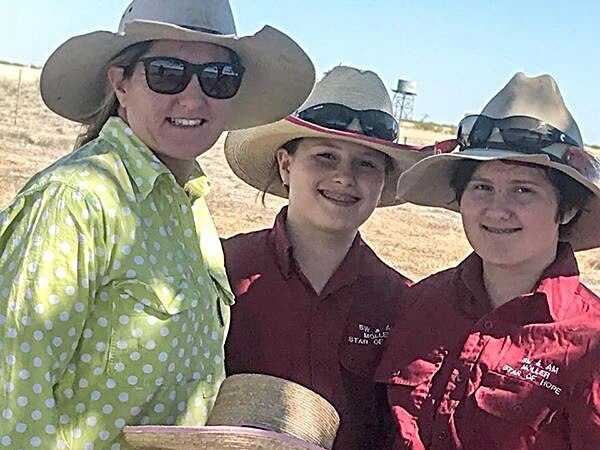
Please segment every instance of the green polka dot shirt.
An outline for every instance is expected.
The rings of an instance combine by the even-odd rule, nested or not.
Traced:
[[[120,432],[128,424],[204,424],[224,374],[223,345],[229,322],[229,307],[234,299],[225,274],[221,245],[204,200],[209,184],[199,167],[184,188],[177,184],[173,175],[134,134],[120,118],[110,118],[99,137],[34,176],[0,216],[0,448],[21,449],[129,449]]]

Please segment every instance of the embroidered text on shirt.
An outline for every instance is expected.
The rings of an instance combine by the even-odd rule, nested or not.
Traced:
[[[558,375],[560,368],[556,365],[552,363],[543,363],[542,360],[535,360],[524,356],[520,361],[520,368],[515,368],[506,363],[502,368],[502,370],[511,376],[535,382],[544,388],[549,390],[556,395],[560,395],[563,389],[549,380],[552,375]]]
[[[384,341],[387,337],[391,328],[390,324],[382,328],[378,328],[363,324],[358,324],[357,330],[360,336],[348,336],[348,342],[361,345],[366,345],[373,344],[378,346],[383,344]]]

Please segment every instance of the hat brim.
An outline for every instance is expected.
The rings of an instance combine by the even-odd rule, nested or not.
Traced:
[[[315,79],[314,67],[308,56],[289,36],[267,25],[252,36],[239,37],[232,35],[220,35],[191,30],[170,24],[150,21],[133,21],[126,24],[124,34],[99,31],[73,37],[61,45],[49,58],[42,71],[40,85],[43,100],[51,110],[68,119],[87,124],[100,109],[107,91],[106,71],[110,60],[126,48],[137,43],[156,40],[173,40],[211,43],[229,48],[237,53],[246,70],[242,84],[237,94],[231,99],[233,115],[225,124],[225,130],[231,130],[252,127],[281,119],[297,108],[306,98],[312,89]]]
[[[552,168],[564,173],[590,190],[593,195],[578,220],[570,231],[569,236],[567,240],[576,251],[600,247],[600,229],[598,225],[600,218],[600,188],[574,169],[565,165],[551,160],[548,156],[540,154],[531,155],[504,150],[480,148],[430,156],[418,162],[400,176],[397,186],[397,195],[400,200],[424,206],[440,207],[459,212],[460,207],[455,197],[455,192],[450,186],[450,180],[457,167],[462,161],[481,161],[504,160],[528,163]]]
[[[322,447],[286,434],[268,431],[247,427],[221,426],[205,426],[201,427],[185,426],[126,426],[123,430],[124,438],[138,450],[203,450],[207,449],[236,450],[326,450]]]
[[[394,167],[387,175],[378,207],[402,204],[404,202],[396,197],[396,184],[400,174],[421,159],[433,153],[422,147],[399,144],[351,132],[333,130],[304,121],[292,116],[284,119],[274,123],[251,129],[229,132],[225,142],[225,154],[227,162],[235,174],[244,181],[257,189],[262,190],[267,188],[266,184],[272,180],[276,166],[276,151],[286,143],[297,138],[321,138],[334,139],[359,144],[381,152],[391,157],[394,162]],[[277,176],[268,188],[267,192],[280,197],[287,198],[289,194]]]

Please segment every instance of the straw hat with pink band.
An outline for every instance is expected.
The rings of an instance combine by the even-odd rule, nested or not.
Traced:
[[[298,384],[276,377],[259,374],[238,374],[226,378],[221,387],[214,407],[209,416],[206,426],[193,427],[187,426],[128,426],[124,428],[124,436],[137,450],[195,450],[208,449],[233,450],[331,450],[339,425],[339,417],[333,406],[316,393]]]
[[[393,115],[392,105],[388,92],[380,78],[373,72],[345,66],[337,66],[330,71],[318,82],[308,98],[293,115],[274,123],[249,129],[230,132],[225,142],[225,154],[228,163],[236,175],[250,185],[260,190],[266,189],[269,180],[276,180],[268,186],[267,192],[287,199],[288,192],[277,176],[276,151],[286,143],[299,138],[328,138],[360,144],[388,155],[394,163],[392,168],[387,174],[379,206],[388,206],[402,203],[395,196],[396,184],[399,174],[419,160],[431,153],[425,147],[397,144],[399,126]]]
[[[306,53],[287,35],[270,26],[265,26],[254,35],[238,37],[232,12],[228,0],[133,0],[125,10],[116,33],[108,31],[97,31],[73,37],[59,46],[49,58],[42,71],[40,85],[43,100],[50,109],[68,119],[83,123],[90,123],[102,108],[109,88],[106,75],[108,65],[125,49],[139,43],[157,40],[169,40],[211,43],[230,49],[238,55],[243,77],[239,88],[230,100],[234,113],[225,125],[226,130],[245,128],[272,122],[283,118],[304,101],[312,88],[315,80],[314,67]],[[161,71],[173,72],[173,67],[161,67]],[[228,73],[219,73],[219,81],[227,77]]]
[[[590,199],[565,238],[575,250],[584,250],[600,246],[600,163],[596,157],[584,149],[584,144],[578,126],[566,106],[555,80],[549,75],[530,77],[518,72],[499,93],[490,100],[479,115],[466,116],[459,124],[457,140],[458,149],[451,152],[427,157],[402,174],[398,183],[398,197],[402,200],[421,205],[441,207],[458,212],[459,206],[449,182],[459,163],[466,161],[510,160],[549,167],[565,174],[591,192]]]

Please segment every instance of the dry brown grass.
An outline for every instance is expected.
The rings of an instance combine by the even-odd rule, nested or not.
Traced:
[[[55,115],[43,106],[35,81],[27,81],[22,84],[19,112],[15,126],[16,80],[0,79],[0,208],[5,206],[30,176],[70,150],[79,130],[78,126]],[[363,236],[384,260],[408,276],[416,280],[457,263],[469,252],[469,246],[464,237],[457,214],[438,209],[418,207],[411,204],[377,210],[362,229]],[[209,203],[220,233],[224,236],[271,226],[276,211],[285,203],[280,199],[268,196],[266,208],[261,205],[255,190],[249,187],[235,177],[225,163],[221,139],[215,147],[199,160],[213,181]],[[584,279],[590,287],[600,293],[600,250],[579,253],[578,258]],[[450,136],[416,129],[407,125],[401,131],[409,143],[429,143]]]

